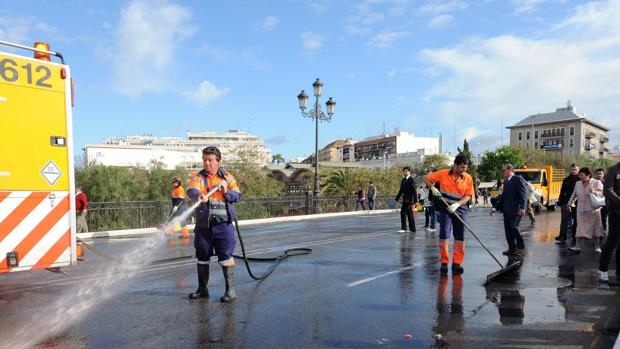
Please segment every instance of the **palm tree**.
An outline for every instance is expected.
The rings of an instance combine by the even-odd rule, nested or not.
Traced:
[[[331,172],[324,177],[322,192],[328,195],[334,195],[349,194],[352,190],[354,184],[353,182],[354,178],[350,170],[346,169],[338,169],[332,172]]]
[[[278,152],[278,154],[274,154],[272,157],[272,162],[274,162],[278,164],[282,162],[283,164],[285,161],[285,160],[281,153],[280,155]]]

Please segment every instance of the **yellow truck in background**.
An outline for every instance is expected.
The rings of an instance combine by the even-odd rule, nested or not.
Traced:
[[[534,187],[536,194],[540,199],[537,203],[533,205],[536,212],[539,212],[541,207],[544,206],[549,210],[554,210],[559,197],[563,179],[566,175],[564,169],[558,169],[551,166],[534,167],[530,168],[524,166],[523,168],[515,169],[514,173],[522,177]]]
[[[34,48],[0,40],[0,149],[3,153],[0,157],[0,274],[31,269],[56,269],[76,263],[76,232],[73,165],[73,144],[71,114],[73,97],[70,70],[60,53],[50,51],[49,46],[43,43],[36,43]],[[61,62],[51,61],[52,56]]]

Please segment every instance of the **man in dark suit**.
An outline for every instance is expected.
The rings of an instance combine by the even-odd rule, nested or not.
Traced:
[[[412,206],[417,202],[417,195],[414,178],[411,176],[410,167],[403,167],[404,178],[401,181],[400,188],[395,200],[398,201],[402,195],[403,200],[400,212],[401,220],[401,230],[398,232],[406,232],[407,226],[406,224],[408,220],[410,232],[416,232],[415,222],[412,210]]]
[[[496,205],[492,209],[490,214],[494,215],[497,210],[502,210],[503,213],[505,233],[509,248],[503,254],[509,256],[519,256],[523,254],[525,249],[524,243],[519,230],[519,225],[521,218],[525,215],[527,206],[527,192],[525,180],[520,176],[514,174],[514,167],[510,164],[506,164],[502,166],[502,174],[504,178],[503,190],[497,201]]]

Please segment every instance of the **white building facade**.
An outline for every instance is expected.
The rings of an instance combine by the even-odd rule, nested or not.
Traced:
[[[155,162],[162,163],[164,168],[173,169],[178,166],[188,169],[197,169],[202,168],[202,149],[208,146],[217,146],[222,153],[223,163],[237,160],[239,152],[247,152],[259,164],[270,164],[272,157],[271,150],[266,147],[263,141],[259,137],[243,131],[231,130],[221,135],[214,132],[188,133],[188,139],[182,139],[178,137],[164,137],[158,138],[152,135],[111,138],[100,144],[87,144],[84,148],[84,160],[86,164],[98,164],[110,166],[149,168]]]

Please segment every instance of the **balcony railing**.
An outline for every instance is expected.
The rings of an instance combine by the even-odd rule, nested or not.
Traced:
[[[585,150],[588,151],[593,150],[591,149],[596,149],[596,145],[594,144],[586,144],[585,146]]]
[[[599,154],[600,152],[601,154],[607,152],[609,152],[609,149],[605,147],[601,147],[599,150]]]
[[[609,140],[609,138],[605,136],[601,136],[603,137],[600,137],[599,142],[602,143],[607,143]]]
[[[593,132],[586,132],[585,137],[585,138],[589,139],[592,138],[593,138],[597,135]]]

